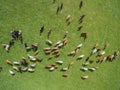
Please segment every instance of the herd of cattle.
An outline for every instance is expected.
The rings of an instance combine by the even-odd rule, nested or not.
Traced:
[[[11,65],[12,69],[9,70],[9,72],[11,75],[15,75],[16,72],[15,71],[22,73],[23,72],[34,72],[37,65],[36,61],[37,62],[42,62],[43,60],[43,58],[38,56],[39,54],[39,47],[38,43],[32,43],[29,47],[27,43],[24,43],[25,50],[28,51],[26,52],[33,51],[34,53],[34,55],[30,55],[29,53],[26,57],[21,57],[21,61],[6,60],[6,63],[9,65]],[[89,67],[89,65],[96,62],[97,63],[108,62],[106,61],[111,62],[116,59],[116,58],[119,54],[119,51],[115,51],[115,52],[109,55],[105,56],[104,56],[106,53],[106,49],[109,45],[107,42],[102,49],[99,48],[99,44],[97,42],[93,47],[89,56],[88,55],[84,62],[83,64],[82,62],[82,68],[81,66],[80,70],[85,72],[86,71],[94,71],[100,68],[98,67],[100,66]],[[61,51],[68,43],[69,39],[67,36],[68,35],[68,31],[66,31],[63,37],[64,38],[60,40],[55,43],[52,42],[49,38],[51,34],[51,29],[49,29],[47,35],[47,40],[45,41],[48,46],[50,47],[43,48],[44,53],[48,56],[48,61],[52,59],[57,58],[62,54]],[[22,32],[19,30],[14,30],[10,32],[12,33],[11,34],[12,38],[9,42],[8,44],[2,44],[5,50],[9,53],[11,47],[12,48],[14,45],[15,41],[21,40],[20,41],[22,45],[23,43],[23,39]],[[68,64],[66,67],[60,68],[60,71],[64,71],[65,72],[71,69],[70,68],[70,67],[80,60],[81,60],[86,56],[83,54],[79,55],[77,57],[69,63]],[[53,71],[59,68],[59,66],[64,64],[63,60],[57,60],[52,64],[46,65],[45,68],[46,69],[49,71]],[[80,43],[78,46],[77,44],[73,51],[69,52],[66,54],[68,57],[77,55],[79,51],[83,46],[83,43]],[[66,22],[68,26],[71,22],[71,15],[68,15],[66,18]],[[57,14],[61,11],[63,7],[63,3],[61,3],[61,4],[57,9]],[[86,37],[87,39],[88,33],[84,32],[86,33],[81,33],[81,37],[85,38],[84,39],[85,41]],[[84,16],[85,17],[84,13],[81,17],[80,15],[79,21],[80,25],[83,21]],[[96,57],[100,57],[95,59],[97,59],[96,61],[92,60],[90,60],[91,56],[94,56],[92,55],[96,55]],[[40,34],[41,36],[44,30],[44,26],[43,25],[40,29]],[[90,77],[87,75],[82,75],[81,78],[84,79],[86,79]],[[84,2],[80,1],[79,8],[80,10],[82,7]],[[69,75],[70,74],[67,73],[63,74],[63,77],[68,77]],[[81,24],[78,28],[78,30],[81,30],[83,26]],[[0,67],[0,72],[2,69],[2,67]],[[54,0],[54,4],[55,2],[57,0]]]

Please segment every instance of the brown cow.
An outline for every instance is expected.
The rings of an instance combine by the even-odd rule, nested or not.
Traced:
[[[6,63],[10,65],[13,65],[13,62],[10,60],[6,60]]]

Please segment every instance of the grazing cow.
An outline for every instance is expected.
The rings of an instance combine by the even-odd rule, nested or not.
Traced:
[[[86,62],[81,65],[83,66],[87,66],[91,63],[90,62]]]
[[[51,50],[47,50],[45,51],[44,51],[46,55],[51,53]]]
[[[3,68],[0,66],[0,72],[1,72]]]
[[[84,33],[82,33],[81,36],[82,37],[84,38],[84,42],[88,36],[88,33],[86,32]]]
[[[77,59],[78,60],[82,59],[85,55],[81,54],[83,55],[78,56]]]
[[[6,44],[2,44],[2,45],[5,49],[8,53],[10,49],[10,45]]]
[[[99,51],[97,56],[101,56],[105,54],[105,51],[101,51],[103,50]]]
[[[19,71],[18,67],[14,66],[13,65],[13,69],[17,71],[18,73]]]
[[[87,15],[83,14],[81,17],[80,15],[79,22],[83,21],[83,18]]]
[[[49,69],[53,66],[50,65],[45,66],[46,69]]]
[[[35,59],[39,62],[42,62],[43,58],[39,57],[38,57]]]
[[[35,53],[38,49],[38,43],[33,43],[31,46],[31,47]]]
[[[30,68],[27,69],[29,73],[30,71],[31,73],[35,71],[35,69]]]
[[[84,26],[79,26],[78,29],[79,32],[83,27]]]
[[[25,66],[26,68],[29,64],[29,62],[25,59],[24,58],[22,62],[21,60],[21,65]]]
[[[66,45],[68,43],[68,39],[66,38],[64,38],[63,41],[63,45]]]
[[[36,61],[36,58],[28,54],[28,59],[29,57],[30,61]]]
[[[75,55],[78,53],[79,49],[77,47],[75,50]]]
[[[47,36],[48,40],[51,34],[51,31],[53,30],[49,29],[48,32]]]
[[[34,64],[30,64],[31,69],[32,68],[35,68],[36,67],[36,63],[32,63]]]
[[[55,48],[57,46],[61,43],[63,42],[61,41],[59,41],[55,43]]]
[[[60,10],[60,7],[58,5],[57,9],[56,14],[58,14]]]
[[[68,34],[68,30],[67,32],[66,30],[63,38],[66,38]]]
[[[50,56],[49,55],[48,60],[50,60],[54,57],[52,56]]]
[[[115,56],[113,55],[109,55],[108,57],[107,55],[107,60],[111,61],[112,62],[115,58]]]
[[[20,65],[20,62],[16,61],[14,61],[13,64],[16,65]]]
[[[103,50],[105,50],[107,47],[108,49],[109,43],[106,43],[104,46]]]
[[[40,29],[40,36],[42,34],[44,30],[44,26],[43,25]]]
[[[61,43],[56,47],[60,48],[64,46],[64,45],[65,44]]]
[[[16,75],[14,74],[16,73],[11,70],[9,70],[9,73],[12,75]]]
[[[93,47],[93,49],[97,48],[99,45],[97,42]]]
[[[70,76],[68,75],[70,74],[64,74],[61,76],[66,77]]]
[[[35,53],[35,56],[39,54],[39,50],[38,49]]]
[[[53,49],[52,47],[52,51],[54,51],[58,50],[58,47],[54,47]]]
[[[33,47],[28,47],[27,43],[24,43],[25,48],[27,52],[31,50],[32,48]]]
[[[51,48],[49,46],[48,48],[44,48],[44,51],[51,51]]]
[[[46,43],[51,46],[53,44],[52,41],[48,40],[46,40]]]
[[[13,65],[13,62],[10,60],[6,60],[6,63],[10,65]]]
[[[119,51],[115,51],[114,54],[115,57],[119,55]]]
[[[62,68],[61,71],[67,71],[69,69],[67,68]]]
[[[68,70],[75,62],[75,60],[74,60],[70,62],[68,66]]]
[[[49,71],[54,71],[55,69],[55,67],[51,67],[50,66]]]
[[[63,64],[63,61],[59,60],[55,62],[58,64],[61,65]]]
[[[80,77],[83,79],[86,79],[90,77],[87,75],[85,75]]]
[[[63,3],[61,3],[60,8],[60,12],[63,8]]]
[[[80,1],[79,8],[80,9],[81,9],[83,5],[83,1]]]
[[[87,69],[89,68],[83,67],[79,70],[85,71],[89,70]]]
[[[82,43],[78,45],[77,48],[79,49],[84,45]]]
[[[56,55],[55,53],[55,57],[59,57],[61,53],[59,51]]]
[[[70,21],[71,17],[71,15],[68,15],[66,18],[66,22]]]
[[[93,67],[88,69],[91,71],[93,71],[97,70]]]
[[[91,55],[95,54],[98,50],[96,48],[92,50]]]
[[[75,50],[73,52],[72,50],[69,54],[68,52],[68,56],[75,56],[76,54]]]
[[[26,67],[24,68],[20,69],[24,72],[28,70],[28,67]]]

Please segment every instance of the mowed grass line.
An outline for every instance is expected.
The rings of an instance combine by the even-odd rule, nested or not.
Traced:
[[[10,53],[6,53],[2,46],[0,46],[0,52],[1,56],[0,65],[3,66],[3,70],[0,74],[1,77],[0,82],[1,82],[0,89],[9,90],[52,90],[91,90],[120,90],[119,81],[120,83],[119,76],[120,72],[119,67],[119,58],[115,61],[111,63],[106,63],[98,64],[94,63],[94,64],[90,66],[98,66],[101,68],[95,72],[81,72],[80,69],[82,67],[81,64],[89,54],[93,45],[97,42],[100,44],[100,48],[103,48],[103,46],[106,42],[110,43],[110,47],[106,49],[106,55],[108,55],[119,49],[120,43],[118,42],[119,40],[120,27],[119,24],[120,23],[119,0],[112,1],[108,0],[102,0],[98,1],[94,0],[93,1],[87,0],[83,0],[84,4],[82,10],[78,10],[79,0],[73,1],[75,0],[62,0],[58,1],[54,4],[52,4],[52,1],[44,0],[37,1],[19,0],[17,2],[13,0],[9,1],[10,0],[1,0],[0,7],[1,7],[0,14],[0,43],[7,43],[10,38],[10,31],[14,29],[21,29],[23,33],[24,42],[28,42],[29,45],[34,42],[39,42],[39,48],[40,52],[39,56],[43,57],[44,61],[40,63],[37,63],[36,72],[31,74],[29,73],[23,73],[21,74],[17,72],[15,76],[11,76],[8,71],[11,68],[8,64],[7,66],[5,60],[7,59],[16,60],[20,61],[22,56],[27,56],[26,50],[25,52],[24,47],[20,42],[16,41],[14,47],[11,48]],[[50,27],[52,29],[52,33],[49,39],[54,42],[54,43],[62,39],[65,31],[69,31],[68,37],[69,43],[61,50],[62,54],[59,58],[52,59],[51,61],[47,61],[48,56],[44,55],[43,50],[44,47],[48,47],[45,42],[47,36],[47,32]],[[79,54],[85,54],[85,58],[82,60],[75,63],[67,73],[71,76],[65,78],[61,77],[64,72],[60,72],[59,69],[63,67],[66,67],[70,61],[75,59]],[[44,69],[44,66],[53,63],[59,59],[64,61],[65,63],[57,70],[53,72],[50,72]],[[83,47],[81,48],[79,53],[74,57],[67,57],[67,53],[73,50],[79,43],[83,43]],[[77,31],[77,27],[79,26],[78,21],[79,15],[86,14],[83,24],[83,28],[81,31]],[[57,7],[62,1],[64,5],[62,11],[57,15],[55,15]],[[70,14],[72,18],[72,22],[71,22],[70,26],[66,26],[65,19],[68,14]],[[79,37],[82,32],[88,32],[88,38],[85,43],[82,38]],[[45,25],[45,30],[41,37],[39,35],[39,30],[42,25]],[[88,75],[91,77],[86,80],[81,80],[80,75]],[[95,61],[96,59],[94,56],[90,58]],[[34,54],[31,51],[30,54]]]

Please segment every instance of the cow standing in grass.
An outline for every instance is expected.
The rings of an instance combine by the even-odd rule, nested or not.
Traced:
[[[63,8],[63,3],[61,3],[60,8],[60,12]]]
[[[44,30],[44,26],[43,25],[40,29],[40,36],[42,34]]]
[[[83,1],[80,1],[79,8],[80,9],[81,9],[83,5]]]
[[[51,31],[53,30],[49,29],[48,32],[47,36],[48,40],[51,34]]]
[[[84,42],[88,36],[88,33],[86,32],[84,33],[82,33],[81,36],[82,37],[84,38]]]

